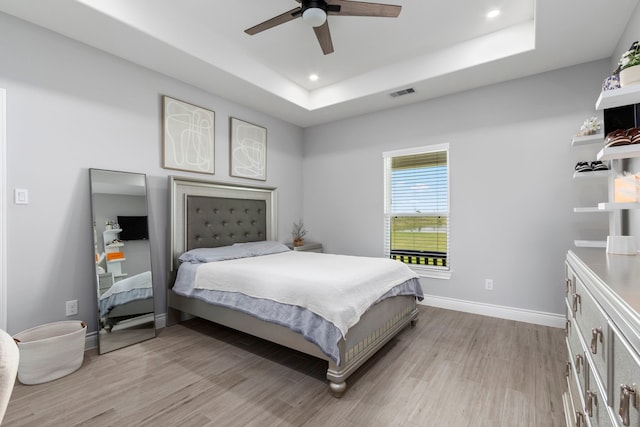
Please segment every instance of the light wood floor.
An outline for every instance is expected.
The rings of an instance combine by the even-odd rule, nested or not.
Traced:
[[[93,350],[87,352],[83,365],[77,372],[53,382],[31,386],[16,383],[3,426],[346,426],[559,426],[563,424],[561,397],[564,386],[563,330],[422,306],[418,325],[402,332],[348,380],[348,390],[340,400],[330,396],[325,378],[326,364],[319,360],[199,319],[160,330],[157,338],[100,356]]]

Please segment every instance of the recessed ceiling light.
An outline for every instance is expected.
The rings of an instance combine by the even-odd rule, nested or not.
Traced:
[[[309,76],[309,80],[314,82],[318,80],[319,78],[320,77],[316,74],[310,74]]]
[[[488,12],[486,16],[488,19],[492,19],[495,18],[501,14],[501,11],[498,9],[493,9]]]

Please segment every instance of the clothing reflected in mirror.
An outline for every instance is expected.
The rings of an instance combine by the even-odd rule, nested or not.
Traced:
[[[95,169],[90,169],[91,195],[98,310],[98,346],[100,354],[155,337],[155,321],[148,218],[146,176],[142,174]]]

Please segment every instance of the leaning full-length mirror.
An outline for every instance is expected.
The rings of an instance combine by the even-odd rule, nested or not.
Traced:
[[[96,280],[93,285],[97,288],[98,311],[98,348],[100,354],[155,337],[155,322],[148,219],[146,175],[142,174],[95,169],[90,169],[90,180]]]

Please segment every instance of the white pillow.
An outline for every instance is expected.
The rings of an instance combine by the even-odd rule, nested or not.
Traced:
[[[213,262],[250,257],[273,254],[291,250],[286,246],[276,241],[261,241],[259,242],[237,243],[233,245],[211,248],[201,248],[193,249],[182,254],[179,258],[180,262],[199,263]]]

